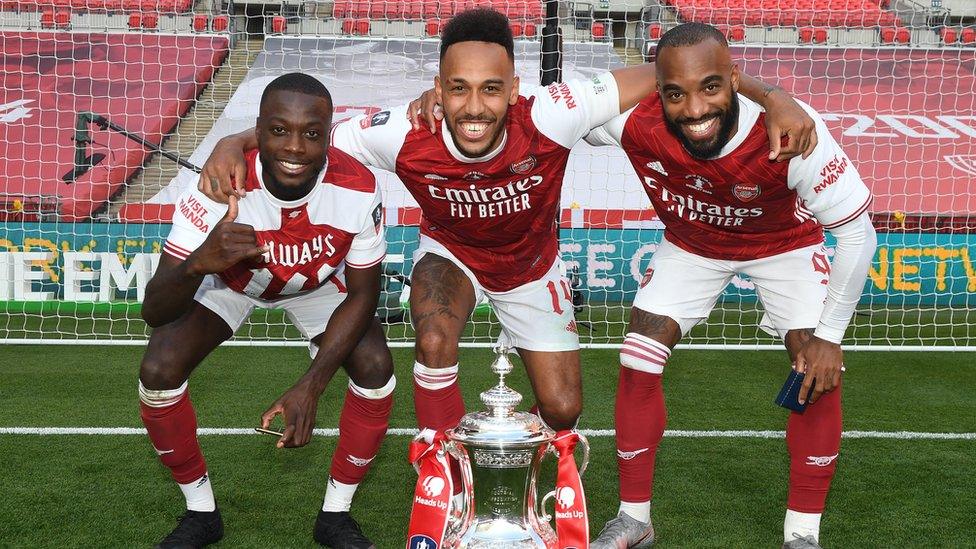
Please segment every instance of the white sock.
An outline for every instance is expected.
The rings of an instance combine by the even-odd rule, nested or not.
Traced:
[[[342,483],[330,477],[323,503],[322,510],[326,512],[349,512],[352,500],[359,484],[348,484]]]
[[[179,486],[185,497],[187,509],[192,511],[211,512],[216,510],[216,506],[211,483],[207,474],[205,474],[195,481],[186,484],[178,483]]]
[[[787,509],[784,524],[784,541],[788,542],[793,540],[797,537],[813,536],[819,543],[819,536],[821,513],[803,513]]]
[[[631,517],[643,523],[650,523],[650,501],[636,503],[624,502],[620,503],[619,512],[625,513]]]

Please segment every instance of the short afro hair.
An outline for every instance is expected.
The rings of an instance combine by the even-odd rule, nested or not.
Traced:
[[[440,50],[440,59],[443,59],[448,48],[455,43],[473,41],[487,42],[501,45],[506,51],[510,60],[514,61],[514,41],[508,18],[500,12],[487,8],[476,8],[464,11],[456,15],[445,25],[442,35]]]
[[[265,102],[272,92],[277,91],[289,91],[326,99],[331,107],[333,105],[331,95],[326,86],[317,79],[307,74],[306,73],[287,73],[276,78],[269,83],[261,95],[260,106],[264,106]]]
[[[710,25],[694,22],[679,25],[669,30],[662,35],[658,42],[656,49],[658,55],[663,50],[669,47],[693,46],[710,39],[714,40],[723,46],[727,47],[728,43],[725,36],[717,29]]]

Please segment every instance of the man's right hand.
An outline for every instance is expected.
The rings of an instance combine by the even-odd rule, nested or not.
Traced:
[[[436,94],[434,89],[428,89],[418,98],[410,102],[407,108],[407,115],[414,130],[419,129],[422,125],[426,125],[432,134],[436,134],[438,125],[443,118],[443,111],[441,106],[437,102]]]
[[[225,215],[217,224],[207,237],[205,242],[188,257],[186,267],[189,274],[197,276],[222,272],[243,260],[257,257],[265,253],[268,249],[267,245],[259,246],[253,226],[234,222],[238,214],[238,197],[232,194],[228,198],[228,209]]]
[[[246,176],[246,165],[243,142],[237,136],[233,135],[220,139],[203,167],[198,184],[198,190],[213,201],[221,203],[228,203],[229,196],[236,195],[239,199],[245,196],[244,183]]]

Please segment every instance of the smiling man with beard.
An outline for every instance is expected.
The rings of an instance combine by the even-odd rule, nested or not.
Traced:
[[[320,395],[341,365],[350,377],[339,421],[340,435],[332,462],[326,495],[313,529],[314,540],[332,547],[367,549],[373,547],[349,512],[351,501],[386,433],[395,383],[392,358],[375,312],[379,293],[381,263],[386,251],[379,190],[372,173],[353,158],[328,144],[333,104],[328,90],[318,80],[295,72],[274,79],[261,97],[256,148],[247,151],[244,185],[250,191],[245,198],[230,197],[229,205],[214,203],[194,188],[179,198],[158,268],[147,287],[141,314],[153,329],[139,372],[140,413],[155,451],[183,492],[187,508],[177,527],[156,546],[165,549],[201,547],[222,539],[223,526],[196,433],[196,417],[188,390],[188,378],[201,361],[245,323],[255,307],[282,310],[308,340],[313,360],[306,373],[262,414],[262,425],[266,430],[275,416],[283,414],[285,429],[276,446],[289,448],[307,445],[311,436]]]
[[[815,121],[818,143],[811,156],[777,164],[767,159],[766,113],[755,103],[738,93],[742,81],[723,34],[708,25],[688,22],[664,33],[657,47],[657,92],[587,136],[593,145],[617,145],[625,150],[666,230],[652,259],[634,301],[629,328],[621,350],[615,421],[621,503],[619,511],[590,546],[595,549],[614,549],[650,546],[655,538],[650,516],[655,456],[665,428],[666,414],[661,377],[674,345],[694,326],[705,319],[735,274],[748,275],[766,312],[759,327],[783,339],[795,370],[805,373],[800,400],[812,390],[805,412],[791,412],[787,424],[790,476],[784,532],[785,549],[818,549],[820,520],[839,453],[841,433],[840,387],[843,357],[840,344],[861,294],[876,244],[876,235],[866,212],[872,195],[817,113],[803,105]],[[823,244],[825,227],[838,241],[832,263]]]

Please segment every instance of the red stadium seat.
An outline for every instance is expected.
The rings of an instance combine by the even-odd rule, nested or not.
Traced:
[[[192,21],[191,25],[193,30],[197,32],[206,32],[208,25],[208,16],[204,14],[194,14],[191,21]]]
[[[141,28],[142,24],[142,13],[138,12],[134,12],[129,14],[128,20],[128,24],[129,28],[133,29],[137,29]]]
[[[281,34],[285,32],[287,27],[287,22],[285,17],[280,15],[272,17],[271,24],[271,29],[273,33]]]
[[[352,19],[344,19],[341,24],[341,30],[343,34],[352,34],[354,30],[355,25],[355,21]]]
[[[814,30],[813,41],[816,43],[826,43],[828,38],[828,32],[826,28],[818,28]]]
[[[440,36],[444,26],[444,22],[436,19],[431,19],[433,20],[428,20],[425,24],[425,32],[427,36],[433,37]]]
[[[517,38],[524,36],[524,28],[522,23],[516,22],[510,22],[510,26],[513,37]]]
[[[657,24],[650,24],[647,28],[647,38],[654,40],[659,40],[662,34],[662,29],[661,25]]]
[[[801,43],[812,43],[814,38],[814,29],[810,27],[803,27],[799,29],[799,39]]]
[[[142,21],[142,28],[147,29],[156,29],[158,26],[159,13],[155,12],[148,12],[143,14]]]
[[[211,29],[216,32],[222,32],[228,30],[229,26],[229,17],[226,15],[219,15],[214,17],[211,23]]]
[[[897,29],[890,27],[883,27],[880,31],[880,35],[882,43],[894,43]]]
[[[745,37],[745,28],[740,25],[736,25],[731,27],[729,31],[729,38],[734,42],[739,42],[744,41]]]
[[[369,19],[363,18],[359,18],[355,22],[354,34],[365,36],[369,34],[370,30],[370,23]]]
[[[961,42],[965,44],[969,44],[976,43],[976,29],[972,28],[963,28],[961,31]]]
[[[591,35],[594,40],[602,40],[606,38],[606,31],[605,24],[601,22],[594,22],[591,27]]]
[[[908,28],[899,28],[896,32],[895,41],[899,43],[908,44],[911,40],[911,34]]]
[[[948,27],[941,28],[940,36],[944,44],[950,44],[955,43],[958,39],[958,34],[956,30],[952,28]]]
[[[348,0],[335,0],[333,4],[333,17],[337,19],[343,18],[349,15],[351,8],[351,2]]]
[[[54,15],[54,22],[56,27],[61,28],[66,28],[70,26],[71,18],[71,12],[67,10],[57,10]]]
[[[538,36],[537,24],[529,22],[531,23],[526,23],[525,28],[525,36],[529,38],[534,38]]]
[[[40,19],[40,23],[42,28],[54,28],[54,9],[44,9],[41,13]]]

